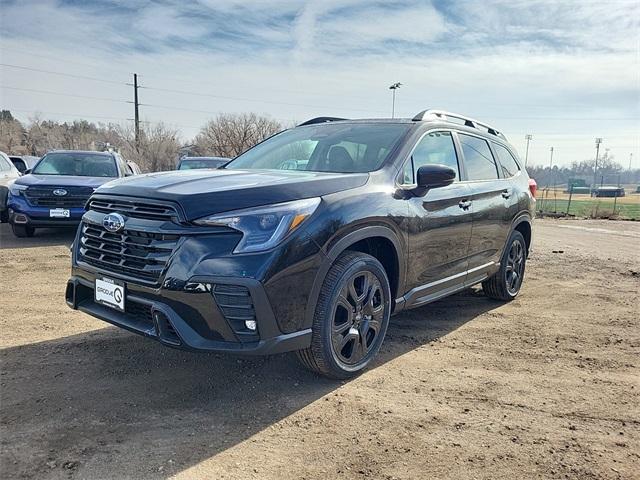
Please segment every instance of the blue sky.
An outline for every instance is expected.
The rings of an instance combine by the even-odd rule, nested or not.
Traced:
[[[550,146],[555,146],[554,158],[561,164],[594,156],[594,137],[604,137],[603,145],[626,167],[633,152],[635,166],[640,168],[640,1],[467,0],[463,1],[272,0],[128,1],[1,0],[2,26],[0,37],[0,62],[13,67],[0,66],[1,104],[25,121],[39,111],[40,117],[67,120],[78,118],[126,123],[132,115],[130,80],[132,71],[141,75],[142,118],[150,122],[162,121],[179,129],[186,140],[217,112],[257,111],[289,123],[320,115],[356,117],[389,117],[391,108],[390,84],[399,80],[404,84],[398,92],[396,111],[400,116],[411,116],[425,108],[440,108],[464,113],[496,125],[524,154],[524,134],[533,134],[529,160],[546,164]],[[78,76],[72,77],[28,70],[17,66]]]

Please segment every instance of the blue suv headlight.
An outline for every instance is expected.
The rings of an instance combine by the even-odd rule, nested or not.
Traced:
[[[29,186],[18,184],[14,183],[9,184],[9,190],[12,195],[16,196],[20,196],[28,187]]]
[[[194,223],[205,226],[227,226],[243,233],[243,237],[236,247],[233,253],[243,253],[263,251],[274,247],[302,224],[316,210],[321,200],[317,197],[261,207],[222,213],[198,219]]]

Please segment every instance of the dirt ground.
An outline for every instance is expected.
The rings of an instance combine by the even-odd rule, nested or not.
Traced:
[[[4,224],[0,230],[0,406],[1,478],[86,479],[152,478],[213,479],[319,479],[552,478],[595,479],[640,478],[640,223],[625,222],[541,220],[535,226],[535,245],[520,298],[507,305],[489,301],[476,289],[394,317],[381,355],[373,368],[351,382],[336,382],[317,377],[298,366],[292,354],[252,359],[178,352],[68,309],[62,299],[69,270],[69,234],[14,243]]]

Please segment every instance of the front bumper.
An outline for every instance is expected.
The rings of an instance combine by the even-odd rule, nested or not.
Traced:
[[[50,211],[52,207],[40,207],[31,205],[22,197],[9,194],[7,201],[7,206],[9,210],[9,223],[20,224],[35,227],[54,227],[77,226],[81,221],[82,217],[85,212],[85,208],[69,207],[69,218],[58,218],[50,216]]]
[[[94,301],[94,280],[109,275],[95,274],[82,270],[68,280],[65,298],[71,308],[79,310],[112,324],[161,342],[165,345],[186,350],[223,352],[260,355],[272,354],[307,348],[311,340],[311,330],[307,329],[285,334],[280,331],[264,289],[259,281],[245,278],[227,278],[205,277],[195,278],[185,284],[181,290],[155,289],[131,283],[126,284],[125,313]],[[225,307],[220,305],[214,292],[218,286],[244,287],[249,293],[257,326],[256,332],[252,332],[230,319],[225,312]]]

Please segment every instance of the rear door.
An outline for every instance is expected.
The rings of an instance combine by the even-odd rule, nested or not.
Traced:
[[[506,204],[512,194],[508,180],[501,178],[497,163],[487,140],[482,137],[466,133],[458,132],[457,136],[462,153],[470,194],[473,224],[469,246],[468,281],[472,281],[494,272],[510,230],[511,224],[508,218]]]
[[[407,278],[409,289],[416,288],[418,291],[412,300],[416,303],[423,303],[448,291],[457,289],[464,280],[468,261],[467,257],[472,225],[472,213],[469,201],[470,191],[468,185],[461,181],[461,170],[452,132],[445,130],[427,132],[417,144],[404,169],[404,184],[415,183],[415,174],[420,166],[428,164],[444,164],[457,171],[456,181],[448,186],[429,190],[424,197],[413,197],[409,198],[409,253]]]

